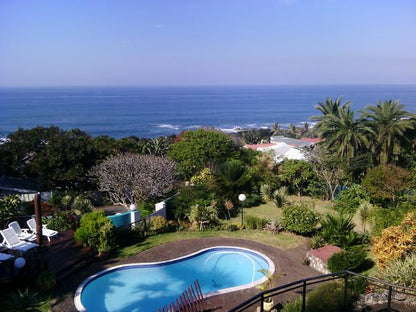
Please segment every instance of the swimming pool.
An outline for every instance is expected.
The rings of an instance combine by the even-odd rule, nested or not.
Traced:
[[[267,278],[257,270],[266,269],[273,273],[275,268],[273,262],[264,255],[249,249],[225,246],[220,246],[201,250],[184,257],[162,262],[121,265],[103,271],[86,279],[78,288],[75,294],[74,302],[78,311],[99,312],[121,312],[145,312],[154,311],[171,302],[176,298],[197,278],[201,286],[202,291],[205,297],[247,288],[263,283]]]

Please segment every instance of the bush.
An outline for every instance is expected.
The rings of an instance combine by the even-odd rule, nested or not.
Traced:
[[[311,239],[311,248],[313,249],[317,249],[326,245],[325,239],[324,239],[320,233],[313,235]]]
[[[156,234],[166,233],[167,232],[171,231],[172,227],[172,223],[171,225],[164,217],[160,216],[155,216],[151,217],[151,225],[150,227],[152,231]]]
[[[40,289],[44,291],[50,291],[55,288],[55,287],[57,283],[55,274],[47,271],[43,271],[37,278],[36,281],[36,285],[38,289]]]
[[[72,209],[79,211],[82,214],[89,212],[91,212],[93,208],[93,206],[90,200],[81,196],[77,196],[74,200],[72,205]]]
[[[388,263],[384,271],[384,279],[394,284],[397,284],[409,287],[416,288],[416,250],[414,252],[408,255],[403,259],[397,259],[392,261]]]
[[[285,304],[282,309],[281,312],[301,312],[302,310],[302,298],[300,297],[297,298],[292,300]]]
[[[334,254],[329,258],[328,263],[328,269],[333,273],[345,270],[349,270],[354,272],[359,273],[367,269],[368,269],[369,261],[366,256],[366,252],[360,248],[353,248],[346,251],[342,251]]]
[[[359,185],[354,185],[348,188],[341,191],[338,198],[335,203],[335,209],[341,212],[346,213],[354,214],[362,201],[370,201],[370,195],[366,191],[366,190]]]
[[[0,198],[0,228],[3,229],[7,224],[12,216],[16,215],[20,204],[20,200],[18,195],[12,195],[8,196],[4,196],[3,198]]]
[[[355,225],[352,221],[352,216],[346,216],[340,212],[337,216],[327,214],[325,219],[321,223],[321,234],[324,239],[327,243],[339,246],[345,248],[351,246],[355,244],[359,241],[359,235],[354,231]]]
[[[43,222],[47,224],[47,227],[54,230],[61,231],[71,230],[76,228],[77,220],[76,215],[75,217],[71,211],[63,211],[61,212],[55,212],[52,216],[47,218],[43,218]]]
[[[403,258],[409,253],[415,250],[416,234],[416,217],[415,213],[408,213],[405,217],[400,225],[387,228],[382,231],[382,235],[373,239],[373,248],[372,250],[376,259],[376,263],[380,269],[384,269],[390,261]]]
[[[283,208],[282,223],[285,229],[301,234],[306,234],[310,233],[314,231],[319,219],[317,214],[313,210],[308,207],[304,205],[294,205]]]
[[[375,206],[370,215],[371,225],[372,234],[376,236],[381,235],[382,231],[387,228],[391,226],[395,226],[399,225],[405,214],[406,210],[399,209],[399,207],[395,208],[383,208],[379,206]]]
[[[254,207],[259,206],[262,202],[260,195],[256,194],[252,194],[247,197],[247,198],[244,202],[244,206],[247,207]]]
[[[308,294],[306,298],[306,310],[309,312],[335,311],[342,310],[344,303],[344,285],[338,282],[333,282],[325,284],[319,286]]]
[[[80,222],[80,227],[75,233],[75,239],[84,245],[92,248],[92,250],[100,252],[106,252],[111,250],[114,246],[114,227],[111,221],[105,216],[104,212],[100,211],[101,212],[96,212],[88,213],[84,214]]]
[[[263,230],[264,226],[266,225],[268,221],[265,219],[260,218],[255,216],[246,216],[244,222],[247,229],[256,230]]]

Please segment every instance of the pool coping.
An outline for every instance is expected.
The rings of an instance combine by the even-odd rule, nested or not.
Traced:
[[[210,250],[221,249],[226,249],[243,250],[247,252],[255,254],[264,258],[268,264],[270,273],[274,274],[275,270],[275,266],[272,260],[266,255],[255,250],[243,247],[227,246],[216,246],[202,249],[181,257],[176,258],[163,261],[153,262],[145,262],[124,264],[105,269],[98,272],[85,279],[78,287],[75,292],[74,299],[75,308],[80,312],[87,312],[87,309],[83,305],[81,301],[81,295],[84,288],[92,281],[100,276],[112,271],[122,268],[123,269],[127,269],[130,267],[145,266],[149,267],[165,265],[166,264],[170,264],[194,257]],[[268,277],[265,276],[260,279],[251,283],[210,292],[204,295],[205,298],[211,297],[217,295],[248,289],[261,284],[267,281]]]

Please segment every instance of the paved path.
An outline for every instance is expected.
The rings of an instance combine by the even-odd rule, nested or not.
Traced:
[[[318,275],[319,273],[302,264],[303,259],[307,250],[306,244],[292,249],[284,250],[252,241],[248,240],[228,238],[202,238],[200,239],[193,239],[170,243],[149,249],[133,257],[126,259],[111,259],[106,261],[96,262],[65,279],[58,288],[55,293],[52,306],[52,311],[59,312],[69,312],[76,311],[73,301],[74,292],[78,286],[85,278],[106,268],[121,264],[140,262],[153,262],[166,260],[186,255],[204,248],[216,246],[236,246],[249,248],[263,253],[269,257],[275,263],[276,271],[281,276],[273,286],[282,285],[297,280]],[[252,288],[245,290],[208,298],[208,305],[211,311],[226,311],[258,293],[258,289]]]

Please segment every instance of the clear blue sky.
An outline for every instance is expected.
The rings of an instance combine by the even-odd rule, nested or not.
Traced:
[[[149,85],[261,85],[284,84],[377,84],[381,83],[416,84],[416,0],[182,0],[52,0],[0,0],[0,86]]]

